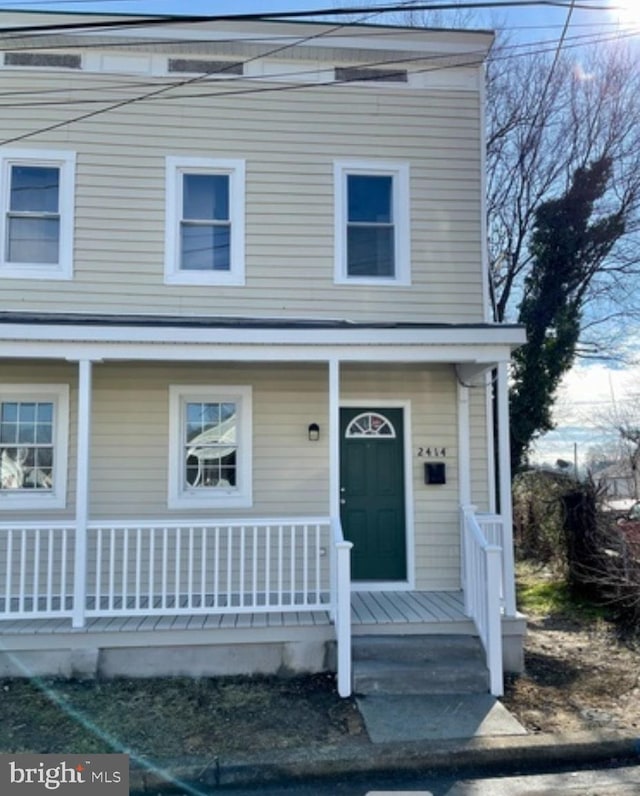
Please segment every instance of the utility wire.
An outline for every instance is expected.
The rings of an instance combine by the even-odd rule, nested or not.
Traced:
[[[159,90],[134,97],[126,97],[114,104],[114,109],[123,104],[155,99],[161,89],[181,88],[210,77],[209,72],[187,80],[165,82],[159,87],[157,81],[122,82],[117,84],[97,87],[81,87],[77,89],[60,89],[36,90],[29,92],[17,91],[0,93],[0,108],[14,108],[103,104],[109,102],[108,98],[46,99],[61,93],[68,95],[71,91],[84,92],[100,90],[128,90],[153,86]],[[299,85],[290,83],[280,86],[264,86],[236,89],[220,88],[215,90],[171,96],[163,95],[162,100],[179,100],[209,97],[225,97],[242,95],[345,85],[354,81],[346,79],[332,79]],[[484,61],[495,63],[523,56],[541,55],[554,51],[554,71],[558,61],[558,42],[538,42],[532,50],[533,44],[508,45],[500,51],[499,55],[491,54],[486,60],[483,53],[467,53],[469,60],[465,60],[464,66],[478,66]],[[229,75],[223,78],[227,82],[231,81],[244,83],[288,78],[299,79],[316,74],[318,70],[314,68],[294,72],[276,73],[265,75]],[[570,41],[565,35],[562,50],[582,48],[588,44],[593,45],[635,37],[640,34],[618,34],[614,36],[605,35],[595,38],[591,36],[574,37]],[[441,63],[451,58],[450,54],[429,56],[429,65],[422,69],[411,70],[413,75],[458,68],[460,63]],[[371,61],[358,65],[366,68],[392,66],[397,67],[425,60],[423,55],[411,57]],[[32,95],[43,99],[11,103],[11,98]],[[104,112],[113,108],[109,107],[99,111]],[[3,97],[10,100],[2,102]]]
[[[570,8],[569,0],[479,0],[479,2],[415,2],[363,7],[335,7],[310,10],[237,14],[203,15],[184,16],[172,14],[162,15],[151,14],[123,19],[122,14],[118,20],[102,20],[66,23],[54,23],[35,26],[39,32],[78,30],[86,30],[173,24],[194,24],[203,22],[289,20],[343,16],[357,14],[368,14],[379,15],[396,12],[405,8],[417,11],[463,10],[483,9],[540,7],[555,8]],[[616,10],[616,8],[604,3],[593,4],[584,1],[572,2],[571,8],[586,10]],[[34,26],[14,26],[3,29],[5,33],[21,33],[33,31]],[[15,9],[0,9],[7,13]]]
[[[208,72],[180,82],[176,84],[164,85],[138,97],[128,98],[111,104],[107,107],[90,111],[77,117],[52,124],[34,131],[7,139],[0,143],[0,146],[18,142],[42,133],[50,132],[75,123],[86,120],[109,111],[115,110],[137,102],[149,100],[161,95],[178,87],[183,87],[195,84],[207,78]],[[312,33],[296,41],[281,45],[266,53],[254,56],[243,61],[244,66],[256,60],[276,55],[295,46],[299,46],[335,33],[345,27],[347,23],[342,23],[328,29]],[[410,4],[411,0],[407,2],[402,2],[396,7],[400,10]],[[377,15],[379,11],[375,10],[364,18],[368,19]]]
[[[288,91],[350,84],[351,80],[331,80],[298,85],[264,86],[234,90],[223,89],[212,92],[193,94],[184,94],[179,97],[164,96],[171,90],[198,84],[210,76],[208,72],[185,80],[165,83],[151,91],[135,97],[127,97],[112,103],[107,107],[93,110],[72,119],[68,119],[7,140],[1,143],[7,144],[26,139],[35,135],[53,130],[135,103],[159,98],[166,99],[187,99],[203,97],[214,97],[225,98],[238,95]],[[328,36],[347,26],[347,24],[341,24],[332,28],[277,47],[266,53],[247,59],[244,63],[249,63],[258,58],[264,58],[314,39]],[[63,102],[0,103],[1,107],[38,107],[50,105],[93,104],[110,102],[104,99],[81,99],[76,102],[63,101]],[[560,51],[567,41],[568,21],[576,3],[572,3],[569,9],[569,17],[564,27],[562,37],[554,47],[555,53],[554,62],[547,81],[549,85],[558,61]],[[456,67],[460,64],[432,64],[439,58],[449,58],[450,55],[430,57],[430,66],[412,73],[421,73]],[[468,53],[470,60],[465,62],[466,66],[480,65],[484,59],[484,53],[478,53],[474,61],[472,53]],[[403,59],[395,59],[391,62],[387,61],[371,62],[362,66],[398,65]],[[495,61],[517,56],[508,54],[491,60]],[[236,78],[246,81],[258,77],[244,76]],[[415,29],[402,28],[400,32],[412,33]],[[414,59],[404,59],[407,63],[413,60],[424,60],[424,55]],[[584,46],[584,41],[571,46]],[[623,37],[618,33],[614,38],[618,40]],[[128,84],[126,89],[140,84]],[[529,47],[527,54],[533,54]],[[403,2],[400,7],[409,5]],[[549,50],[538,50],[542,53]],[[528,45],[514,45],[519,47]],[[289,77],[296,76],[290,73]]]

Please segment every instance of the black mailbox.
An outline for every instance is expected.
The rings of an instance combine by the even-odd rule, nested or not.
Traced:
[[[446,484],[446,468],[444,462],[430,462],[425,464],[425,484],[434,485]]]

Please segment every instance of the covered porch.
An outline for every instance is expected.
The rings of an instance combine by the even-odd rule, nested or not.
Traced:
[[[69,386],[75,402],[69,434],[75,449],[71,456],[69,500],[46,512],[13,510],[0,523],[0,632],[4,640],[32,637],[36,646],[48,638],[92,649],[108,640],[113,645],[154,646],[167,632],[185,641],[187,632],[221,644],[228,630],[247,634],[241,643],[266,643],[269,637],[314,639],[335,642],[339,692],[346,696],[351,690],[351,635],[386,627],[396,632],[444,632],[445,626],[480,635],[485,647],[495,694],[502,689],[502,628],[505,618],[515,617],[508,468],[506,367],[515,334],[483,325],[477,328],[361,328],[357,326],[245,327],[126,325],[66,324],[21,327],[0,323],[1,356],[21,362],[64,362],[78,374]],[[149,517],[149,507],[137,518],[122,518],[122,509],[109,513],[96,501],[97,472],[104,472],[100,447],[106,431],[95,422],[107,403],[103,391],[120,362],[142,375],[143,366],[188,362],[198,369],[207,366],[252,368],[259,362],[264,384],[271,366],[313,366],[315,374],[325,372],[326,391],[313,404],[324,407],[321,447],[313,455],[325,465],[317,494],[326,495],[326,513],[304,517],[297,513],[259,514],[262,503],[247,491],[238,505],[251,509],[245,513],[200,507],[194,511],[172,500],[170,477],[168,507]],[[454,406],[446,406],[454,467],[446,493],[447,534],[440,533],[445,557],[457,562],[458,572],[448,563],[447,587],[428,586],[417,552],[416,534],[424,534],[415,496],[424,463],[416,460],[418,438],[407,421],[403,462],[406,476],[407,576],[395,583],[351,583],[351,542],[344,538],[341,516],[341,406],[363,403],[354,389],[358,366],[385,373],[391,362],[396,370],[407,365],[417,386],[422,364],[447,375],[447,395],[455,395]],[[474,477],[470,380],[485,379],[489,369],[497,370],[499,430],[497,450],[486,451],[486,462],[497,455],[500,461],[498,489],[490,489],[482,515],[472,505]],[[407,420],[420,414],[411,398],[390,401],[374,393],[376,405],[403,406]],[[100,407],[96,402],[95,374],[100,375]],[[262,430],[254,425],[251,442],[260,442]],[[138,388],[129,381],[130,395]],[[117,510],[117,494],[110,503]]]
[[[77,556],[78,532],[70,523],[3,523],[0,527],[1,592],[0,604],[0,637],[4,653],[22,654],[59,648],[95,650],[97,672],[100,650],[145,646],[149,648],[254,643],[335,642],[335,665],[341,696],[351,692],[351,639],[353,635],[450,633],[479,635],[485,649],[493,693],[502,693],[504,621],[515,614],[514,598],[506,576],[502,519],[494,515],[477,516],[469,507],[461,512],[461,531],[464,550],[463,587],[460,591],[354,590],[350,575],[350,543],[343,540],[339,519],[307,518],[239,522],[193,523],[88,524],[82,541],[83,555]]]

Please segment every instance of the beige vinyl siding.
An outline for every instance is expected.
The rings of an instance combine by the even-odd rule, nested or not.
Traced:
[[[117,519],[172,517],[255,517],[328,515],[327,455],[327,370],[322,366],[246,365],[127,365],[105,364],[94,368],[94,427],[92,517]],[[170,384],[211,386],[213,394],[217,385],[247,385],[253,388],[253,506],[248,509],[211,508],[206,510],[177,509],[171,512],[167,507],[168,463],[169,389]],[[308,424],[316,421],[325,431],[319,443],[309,443],[307,436]]]
[[[168,93],[165,98],[131,104],[10,145],[35,149],[68,149],[77,153],[75,252],[75,275],[71,283],[2,280],[4,309],[122,313],[142,313],[351,318],[355,320],[405,320],[439,322],[471,322],[482,321],[480,123],[479,94],[469,91],[421,91],[383,86],[309,86],[292,90],[254,91],[279,85],[217,81]],[[167,155],[242,159],[246,160],[246,286],[198,287],[164,284],[164,225],[165,159]],[[334,161],[339,159],[408,161],[411,172],[412,286],[404,288],[334,285]],[[113,101],[136,96],[142,91],[133,78],[37,73],[42,90],[69,91],[69,96]],[[14,108],[5,120],[4,140],[86,113],[93,105],[28,105]],[[33,87],[34,75],[7,71],[2,73],[5,89],[20,92]],[[78,87],[88,87],[87,93],[71,94]]]
[[[93,520],[227,519],[249,517],[261,518],[329,515],[328,393],[327,365],[295,364],[225,364],[105,363],[94,365],[93,415],[90,515]],[[341,369],[341,400],[376,407],[379,403],[408,402],[409,411],[404,424],[411,422],[410,478],[414,501],[414,541],[417,589],[456,589],[460,587],[456,381],[452,365],[390,365],[378,366],[344,365]],[[167,508],[168,465],[169,385],[251,385],[253,392],[253,505],[250,509],[171,510]],[[4,364],[3,379],[8,382],[66,382],[71,385],[70,458],[68,510],[47,513],[48,520],[73,516],[74,508],[77,370],[74,366],[43,363],[18,365]],[[424,458],[418,458],[418,447],[446,447],[447,484],[439,486],[424,485]],[[3,512],[0,520],[42,519],[42,512]],[[312,421],[320,425],[320,442],[308,442],[307,429]]]

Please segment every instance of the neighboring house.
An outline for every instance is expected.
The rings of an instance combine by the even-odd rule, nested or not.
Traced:
[[[638,494],[635,474],[630,461],[620,461],[608,465],[592,473],[594,479],[602,490],[605,507],[620,510],[629,509],[638,499]]]
[[[349,694],[352,633],[479,633],[487,651],[494,694],[502,688],[502,663],[515,670],[521,663],[523,624],[514,603],[506,373],[512,349],[525,340],[521,328],[490,322],[484,200],[483,61],[493,39],[489,33],[274,21],[195,23],[116,17],[3,12],[0,64],[0,202],[0,609],[1,671],[124,674],[338,669],[339,693]],[[497,396],[498,434],[493,433],[492,390]]]

